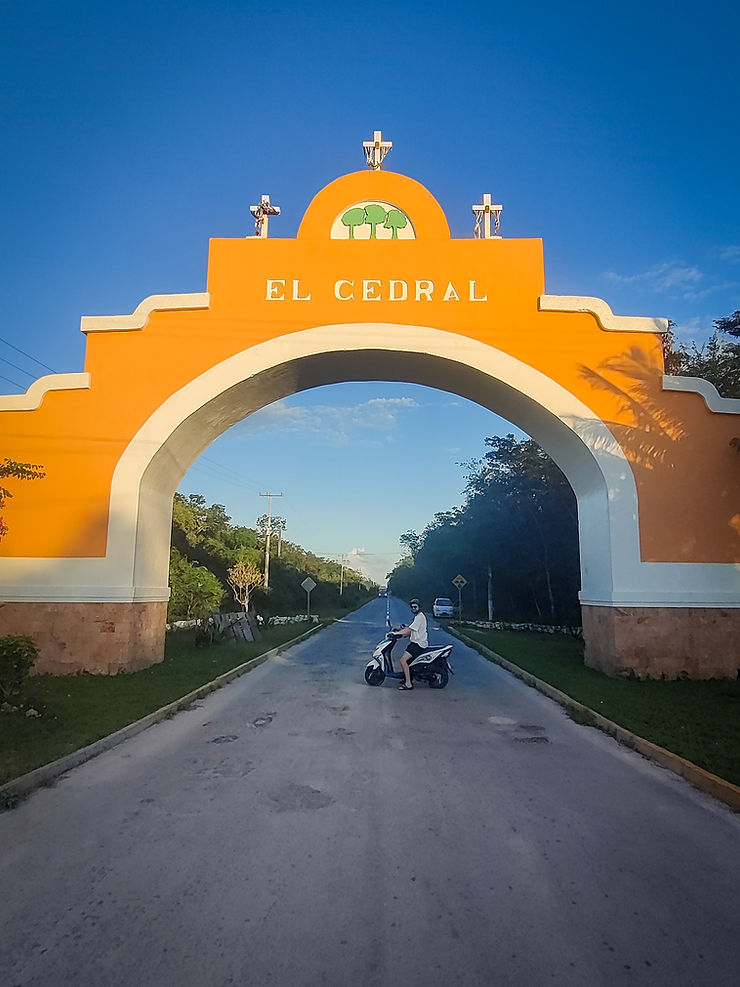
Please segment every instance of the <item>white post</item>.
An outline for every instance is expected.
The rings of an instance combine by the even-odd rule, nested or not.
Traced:
[[[306,591],[307,595],[307,604],[308,616],[311,617],[310,606],[310,595],[312,590],[316,587],[317,583],[309,576],[301,582],[301,587]]]
[[[343,581],[345,567],[347,559],[345,555],[343,554],[338,561],[340,562],[340,585],[339,594],[341,598],[343,591]]]

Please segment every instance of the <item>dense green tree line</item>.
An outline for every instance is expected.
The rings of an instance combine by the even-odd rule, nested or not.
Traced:
[[[467,500],[460,508],[437,515],[420,536],[411,530],[400,538],[410,554],[390,573],[389,585],[394,594],[407,598],[418,595],[428,607],[436,596],[448,596],[457,602],[457,591],[451,581],[460,573],[468,582],[462,593],[464,616],[488,617],[491,610],[495,619],[560,624],[580,624],[578,599],[579,571],[576,504],[574,494],[559,468],[532,439],[518,440],[511,436],[486,438],[490,450],[482,460],[468,464]]]
[[[249,527],[233,525],[223,505],[215,504],[208,506],[203,496],[194,493],[186,497],[176,492],[173,505],[172,542],[170,565],[170,584],[172,592],[168,613],[169,620],[192,619],[217,610],[232,611],[241,609],[228,587],[227,570],[241,560],[264,570],[264,535]],[[345,567],[343,592],[340,599],[341,566],[336,562],[322,558],[283,538],[278,558],[273,535],[269,591],[259,587],[251,593],[252,607],[264,616],[305,612],[306,595],[300,584],[309,575],[317,584],[311,595],[312,612],[320,613],[322,608],[355,607],[375,593],[375,587],[361,574]]]

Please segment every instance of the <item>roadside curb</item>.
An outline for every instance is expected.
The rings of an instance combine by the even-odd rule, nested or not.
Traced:
[[[142,732],[149,727],[171,717],[194,702],[245,674],[291,647],[301,642],[327,625],[319,623],[300,635],[226,672],[182,697],[87,746],[31,771],[0,786],[0,812],[4,803],[13,803],[16,799],[25,797],[37,788],[50,785],[60,776]]]
[[[580,714],[583,723],[597,728],[616,739],[620,743],[684,778],[696,788],[729,806],[736,812],[740,812],[740,788],[685,759],[631,732],[526,671],[457,629],[450,626],[445,629],[473,649],[568,710]]]

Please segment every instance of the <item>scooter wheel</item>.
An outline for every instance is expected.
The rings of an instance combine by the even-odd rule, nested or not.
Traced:
[[[365,680],[368,685],[375,686],[380,686],[383,682],[385,678],[385,673],[380,667],[372,667],[370,668],[366,668],[365,673]]]
[[[434,672],[429,680],[429,687],[433,689],[444,689],[448,683],[448,677],[449,679],[447,669],[443,669]]]

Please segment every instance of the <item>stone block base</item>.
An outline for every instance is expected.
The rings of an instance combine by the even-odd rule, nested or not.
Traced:
[[[124,671],[132,672],[155,664],[163,660],[167,602],[118,603],[0,602],[0,635],[23,634],[32,637],[39,648],[40,655],[33,669],[34,674],[71,674],[82,672],[113,674]]]
[[[633,675],[639,678],[693,679],[740,678],[740,608],[615,607],[584,605],[582,609],[586,664],[610,675]]]

